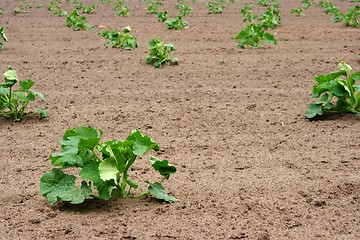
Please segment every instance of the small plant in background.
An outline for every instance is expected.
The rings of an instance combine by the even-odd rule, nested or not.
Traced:
[[[158,21],[161,22],[165,22],[168,18],[168,13],[166,9],[164,12],[158,12]]]
[[[334,15],[334,22],[335,20],[335,19],[341,21],[339,20],[343,21],[344,25],[346,26],[350,26],[358,28],[360,28],[360,22],[359,24],[360,14],[360,6],[356,6],[353,8],[348,8],[346,14],[338,13]]]
[[[226,8],[226,4],[222,1],[215,1],[213,2],[207,2],[206,5],[208,9],[208,14],[218,14],[222,13],[225,8]]]
[[[160,68],[162,64],[175,64],[179,63],[177,58],[173,56],[173,54],[176,50],[173,44],[164,44],[162,40],[160,38],[156,38],[149,42],[150,48],[150,52],[146,59],[147,63],[152,64],[157,68]]]
[[[131,9],[129,6],[122,6],[122,7],[116,15],[119,16],[128,16]]]
[[[50,11],[55,11],[59,9],[58,2],[56,1],[50,1],[50,2],[47,9]]]
[[[40,194],[47,198],[50,204],[54,205],[60,201],[69,202],[72,204],[79,204],[83,202],[89,197],[105,200],[109,200],[113,196],[125,199],[130,197],[138,186],[134,181],[130,179],[131,168],[138,157],[142,157],[151,150],[160,151],[159,145],[150,138],[139,131],[135,130],[123,141],[114,140],[100,143],[104,131],[82,126],[80,126],[66,131],[61,142],[61,152],[51,154],[50,158],[52,165],[60,168],[54,168],[42,176],[40,180]],[[145,191],[133,197],[138,198],[148,195],[166,201],[170,203],[178,200],[168,195],[163,186],[164,181],[169,179],[171,174],[176,173],[176,167],[168,163],[168,160],[160,160],[154,157],[150,157],[150,163],[153,169],[160,174],[161,178],[158,182],[152,183],[145,181],[149,185],[146,191]],[[79,174],[82,179],[81,186],[76,186],[76,176],[68,174],[63,171],[68,168],[79,169]]]
[[[109,4],[114,0],[100,0],[101,3],[105,5]]]
[[[8,42],[8,40],[5,34],[4,28],[0,26],[0,40],[3,40],[1,41],[0,41],[0,50],[4,49],[3,48],[3,43],[2,41],[7,42]]]
[[[179,16],[188,16],[192,14],[192,8],[190,7],[185,3],[184,3],[180,5],[178,5],[179,11]]]
[[[303,9],[299,8],[295,8],[291,9],[290,13],[294,13],[296,15],[294,16],[301,17],[299,16],[304,16],[304,12]]]
[[[253,5],[245,3],[244,6],[244,8],[240,9],[240,14],[244,16],[243,22],[247,22],[247,21],[251,23],[255,22],[257,19],[258,18],[257,15],[253,14],[251,10],[252,10],[253,6]]]
[[[132,50],[138,47],[136,40],[136,37],[130,34],[131,33],[131,29],[128,25],[127,27],[123,28],[123,33],[120,32],[116,30],[104,30],[99,33],[101,36],[109,40],[110,41],[104,44],[105,46],[110,45],[115,48],[120,48],[120,47],[126,50]]]
[[[0,16],[4,14],[4,10],[1,6],[0,9]]]
[[[259,23],[267,30],[275,29],[276,27],[280,25],[281,21],[281,19],[279,9],[279,5],[276,3],[267,8],[267,10],[263,13],[261,18],[259,19]]]
[[[92,30],[93,28],[91,25],[87,24],[85,16],[80,16],[80,15],[76,9],[73,9],[72,13],[66,17],[66,25],[74,30]]]
[[[303,9],[307,9],[313,5],[313,2],[310,0],[302,0],[302,7]]]
[[[35,6],[37,7],[35,8],[40,9],[44,7],[44,4],[40,3]]]
[[[83,6],[83,13],[88,14],[94,13],[93,12],[97,7],[98,9],[98,5],[95,3],[87,7]]]
[[[30,90],[33,85],[34,87],[34,82],[30,80],[21,80],[19,83],[21,89],[13,90],[13,86],[18,82],[18,77],[16,71],[9,67],[7,71],[4,74],[4,83],[0,84],[0,115],[3,116],[12,118],[18,122],[24,118],[36,114],[34,113],[25,113],[26,108],[30,102],[35,101],[37,97],[45,101],[44,97],[41,93]],[[41,118],[47,118],[47,114],[44,108],[38,108]]]
[[[187,22],[183,20],[181,16],[177,16],[177,17],[170,19],[166,20],[165,23],[168,29],[172,30],[172,29],[176,30],[180,30],[185,28],[189,25],[188,24]]]
[[[158,12],[158,7],[164,4],[159,0],[151,0],[149,5],[148,8],[148,13],[151,14],[157,14]]]
[[[352,113],[360,115],[360,85],[356,85],[356,81],[360,81],[360,72],[356,72],[352,73],[352,69],[351,66],[342,61],[338,64],[340,71],[335,72],[325,75],[318,75],[315,79],[317,83],[313,88],[311,98],[317,98],[318,100],[310,105],[307,109],[306,118],[311,119],[324,114],[322,113]]]
[[[56,15],[60,17],[67,16],[67,12],[60,9],[56,10],[58,11],[54,11],[54,15]]]
[[[259,24],[249,24],[246,28],[241,31],[235,36],[234,41],[238,42],[238,47],[241,48],[245,48],[246,45],[250,46],[253,48],[258,48],[260,43],[263,42],[274,44],[277,44],[277,42],[274,36],[274,35],[271,34],[267,32],[265,32],[265,29]]]

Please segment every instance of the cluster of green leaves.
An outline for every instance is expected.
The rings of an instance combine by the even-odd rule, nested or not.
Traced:
[[[78,9],[73,9],[73,10],[70,15],[67,16],[66,21],[66,25],[74,30],[92,30],[93,28],[91,25],[87,24],[85,16],[80,16],[80,15],[77,10]]]
[[[12,118],[16,121],[20,121],[24,118],[32,115],[36,113],[25,113],[26,108],[28,105],[28,103],[35,101],[37,97],[45,101],[44,97],[41,93],[30,90],[34,83],[32,80],[21,80],[19,83],[21,89],[13,90],[14,85],[19,81],[16,71],[9,67],[7,71],[4,74],[4,82],[0,86],[0,115],[3,116]],[[46,110],[42,108],[38,108],[41,117],[46,119],[47,115]]]
[[[50,1],[49,5],[48,6],[48,10],[54,12],[54,15],[56,15],[60,17],[65,16],[67,16],[67,12],[61,9],[59,6],[57,1]]]
[[[158,21],[161,22],[165,22],[168,18],[168,13],[166,9],[164,12],[158,12],[157,17],[158,17]]]
[[[146,59],[147,63],[152,64],[157,68],[160,68],[162,64],[175,64],[179,63],[177,58],[173,56],[173,54],[176,50],[173,44],[164,44],[164,43],[160,38],[156,38],[149,42],[150,48],[150,52]]]
[[[98,9],[98,5],[95,3],[91,4],[91,5],[87,7],[83,6],[82,11],[83,9],[83,13],[88,14],[94,13],[93,12],[97,7]]]
[[[150,3],[149,4],[148,9],[147,9],[149,14],[157,14],[158,12],[158,7],[163,5],[164,4],[160,1],[162,0],[152,0],[148,2]]]
[[[40,182],[40,193],[47,198],[50,204],[53,205],[61,201],[68,202],[72,204],[79,204],[83,202],[89,197],[105,200],[109,200],[111,196],[127,199],[132,193],[132,189],[138,189],[138,185],[130,179],[130,171],[132,166],[138,157],[142,157],[151,150],[157,151],[160,149],[158,144],[149,137],[144,135],[138,130],[134,131],[123,141],[112,140],[101,143],[103,132],[89,127],[80,126],[66,131],[61,142],[61,152],[51,154],[50,158],[52,165],[59,168],[54,168],[42,176]],[[150,157],[150,162],[154,170],[158,172],[162,177],[159,182],[152,183],[144,181],[149,184],[147,190],[135,196],[137,198],[146,195],[150,195],[156,198],[172,203],[177,200],[173,197],[169,196],[162,185],[164,181],[169,179],[170,175],[176,172],[176,167],[169,164],[167,160],[160,160],[154,157]],[[82,179],[81,186],[76,186],[76,176],[64,172],[63,170],[69,168],[80,169],[79,174]]]
[[[360,14],[360,6],[356,6],[352,8],[348,8],[346,13],[342,13],[339,9],[330,2],[328,1],[322,1],[318,4],[327,10],[324,12],[329,15],[329,13],[333,14],[333,22],[343,22],[345,26],[350,26],[358,28],[360,28],[360,24],[359,20]]]
[[[119,13],[118,11],[117,16],[128,16],[131,9],[129,6],[125,6],[123,5],[124,1],[125,0],[116,0],[116,2],[113,7],[113,9],[119,10]]]
[[[244,6],[244,8],[240,9],[240,14],[244,16],[243,22],[247,22],[247,21],[251,23],[255,22],[258,18],[258,16],[257,15],[252,13],[252,11],[253,5],[251,4],[245,3]]]
[[[136,39],[137,38],[129,33],[131,33],[131,29],[128,25],[127,27],[123,28],[123,33],[120,32],[116,30],[104,30],[99,33],[103,37],[109,40],[110,41],[104,44],[105,46],[110,45],[115,48],[120,48],[120,47],[126,50],[132,50],[138,47]]]
[[[250,46],[253,48],[258,48],[260,43],[262,42],[274,44],[277,44],[277,42],[274,36],[274,35],[271,34],[267,32],[265,32],[265,29],[259,24],[249,24],[246,28],[241,31],[235,36],[234,40],[238,42],[238,47],[241,48],[245,48],[246,45]]]
[[[13,13],[15,14],[22,13],[26,13],[28,9],[31,9],[32,7],[28,2],[27,0],[20,0],[22,4],[20,5],[22,6],[14,8]]]
[[[186,28],[188,25],[188,23],[182,19],[182,15],[181,17],[180,15],[176,17],[171,19],[166,20],[165,23],[168,29],[172,30],[172,29],[176,30],[180,30]]]
[[[304,14],[304,10],[301,8],[294,8],[292,9],[291,9],[290,13],[294,13],[296,17],[297,16],[298,17],[306,15]]]
[[[4,27],[0,26],[0,40],[2,40],[5,42],[8,42],[8,40],[5,34]],[[3,48],[3,42],[1,41],[0,42],[0,50],[4,49]]]
[[[183,2],[182,4],[179,4],[175,6],[179,9],[179,14],[177,15],[182,16],[188,16],[192,14],[192,8],[190,7],[189,6],[187,3]]]
[[[265,31],[266,30],[270,30],[276,28],[280,23],[281,18],[280,17],[279,8],[280,6],[277,0],[272,0],[271,3],[266,10],[262,13],[261,18],[251,12],[253,5],[249,4],[244,5],[240,12],[244,17],[244,22],[248,21],[251,23],[246,28],[242,30],[235,36],[234,41],[238,42],[238,48],[245,48],[245,46],[250,46],[253,48],[258,48],[260,43],[262,42],[274,44],[278,44],[277,43],[275,36]],[[268,1],[266,4],[270,4]],[[257,21],[259,23],[253,23]]]
[[[222,13],[224,9],[225,9],[227,5],[226,6],[225,1],[221,0],[217,0],[213,2],[207,2],[206,5],[208,10],[208,14],[218,14]]]
[[[302,7],[303,9],[307,9],[313,5],[314,3],[313,4],[312,0],[302,0]]]
[[[352,69],[351,66],[342,61],[338,64],[340,71],[335,72],[325,75],[318,75],[315,79],[317,83],[313,88],[311,98],[317,98],[318,100],[310,105],[307,109],[306,118],[311,119],[324,114],[322,113],[352,113],[360,115],[360,85],[356,85],[356,81],[360,81],[360,72],[351,73]]]

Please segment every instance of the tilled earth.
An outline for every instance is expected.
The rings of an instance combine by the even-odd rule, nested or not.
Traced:
[[[46,107],[49,114],[48,121],[33,117],[18,123],[0,117],[0,239],[220,239],[360,239],[360,122],[358,117],[350,115],[333,115],[312,123],[304,118],[315,75],[337,70],[338,60],[344,60],[356,70],[360,69],[356,56],[360,51],[360,35],[358,29],[332,23],[332,16],[326,14],[322,8],[315,5],[305,11],[306,17],[297,17],[289,13],[292,8],[301,6],[301,1],[281,0],[282,25],[273,31],[278,41],[277,46],[264,44],[258,49],[238,49],[233,37],[246,26],[239,12],[245,1],[229,4],[222,14],[208,15],[204,0],[189,4],[193,7],[193,15],[185,18],[190,27],[181,31],[166,30],[165,24],[157,21],[156,15],[147,15],[147,2],[127,1],[132,9],[129,17],[117,17],[111,5],[100,5],[87,21],[96,28],[92,31],[73,31],[65,25],[65,18],[56,17],[47,9],[48,1],[28,1],[33,7],[26,13],[13,15],[12,10],[22,4],[18,1],[2,0],[0,5],[6,10],[0,21],[10,41],[4,44],[4,50],[0,52],[0,68],[2,74],[10,64],[23,79],[33,79],[37,84],[33,87],[47,97],[46,103],[36,102]],[[134,129],[139,129],[160,144],[162,151],[156,156],[167,159],[178,167],[178,171],[165,185],[166,189],[180,201],[172,204],[165,204],[150,198],[140,199],[112,199],[108,202],[90,201],[77,206],[60,205],[52,208],[39,193],[39,179],[44,172],[52,169],[48,155],[61,149],[59,142],[66,129],[85,124],[105,131],[104,140],[123,139]],[[154,37],[161,37],[164,41],[175,45],[180,64],[156,69],[145,62],[149,47],[148,42]],[[103,47],[104,40],[97,34],[103,27],[120,29],[128,25],[132,28],[140,48],[130,51]],[[132,172],[137,182],[154,178],[146,157],[138,161]],[[343,10],[358,3],[348,1],[332,1]],[[168,1],[165,5],[172,17],[176,14],[175,1]],[[71,3],[61,0],[61,6],[69,13],[73,7]],[[255,12],[260,13],[264,9],[256,5]],[[44,8],[34,8],[38,3],[44,3]],[[36,110],[34,103],[29,110]],[[84,1],[88,6],[92,1]]]

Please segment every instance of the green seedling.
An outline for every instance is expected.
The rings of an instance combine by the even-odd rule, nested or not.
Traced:
[[[313,5],[313,2],[310,0],[302,0],[302,7],[303,9],[307,9]]]
[[[56,15],[60,17],[67,16],[67,12],[60,9],[56,10],[58,11],[54,11],[54,15]]]
[[[173,54],[176,50],[173,44],[164,44],[162,40],[160,38],[156,38],[149,42],[150,48],[150,53],[147,57],[146,59],[147,63],[152,64],[157,68],[159,68],[164,64],[175,64],[179,63],[177,58],[173,56]]]
[[[113,9],[119,10],[123,8],[122,7],[124,2],[124,0],[116,0],[116,2],[113,7]]]
[[[92,30],[93,28],[91,25],[87,24],[85,16],[80,16],[80,15],[76,9],[73,9],[72,13],[66,17],[66,25],[74,30]]]
[[[83,3],[77,2],[76,1],[74,8],[78,10],[80,10],[84,9],[84,7]]]
[[[299,16],[304,16],[304,14],[303,9],[299,8],[295,8],[291,9],[290,13],[294,13],[296,15],[294,16],[301,17]]]
[[[58,2],[56,1],[50,1],[48,8],[49,11],[55,11],[59,9]]]
[[[260,43],[262,42],[274,44],[277,44],[277,42],[274,36],[274,35],[271,34],[267,32],[265,32],[265,29],[259,24],[251,24],[241,31],[235,36],[234,41],[238,42],[238,47],[241,48],[245,48],[245,46],[249,46],[253,48],[258,48]]]
[[[83,9],[83,13],[88,14],[94,13],[93,12],[97,7],[98,9],[98,5],[95,3],[93,4],[92,4],[88,7],[83,6],[82,11]]]
[[[206,5],[208,9],[208,14],[219,14],[223,12],[223,11],[226,7],[226,5],[221,1],[216,1],[214,2],[207,2]]]
[[[356,81],[360,81],[360,72],[351,73],[352,69],[351,66],[342,61],[338,64],[340,71],[335,72],[325,75],[318,75],[315,79],[317,83],[313,88],[311,98],[319,99],[307,108],[306,118],[312,119],[325,113],[351,113],[360,115],[360,85],[356,85]]]
[[[179,10],[179,14],[177,15],[182,16],[188,16],[192,14],[192,8],[190,7],[185,3],[182,4],[178,6]]]
[[[128,16],[131,9],[129,6],[122,6],[118,13],[115,15],[120,16]]]
[[[339,17],[343,22],[345,26],[352,26],[358,28],[360,28],[360,22],[359,24],[360,18],[360,6],[356,6],[353,8],[348,8],[347,10],[347,14],[341,14]]]
[[[260,25],[267,30],[275,29],[276,27],[280,25],[281,19],[279,10],[279,6],[278,4],[274,4],[274,5],[269,6],[266,11],[262,14],[262,16],[259,21]]]
[[[167,29],[174,30],[178,30],[185,29],[188,25],[188,23],[187,22],[183,20],[181,16],[177,16],[177,17],[170,19],[166,20],[165,23],[167,27]]]
[[[7,71],[4,74],[4,82],[0,86],[0,115],[3,116],[13,118],[17,122],[18,122],[25,118],[35,114],[36,113],[26,113],[25,110],[29,103],[35,101],[37,97],[45,101],[44,97],[41,93],[30,90],[34,83],[32,80],[23,80],[19,81],[18,78],[16,71],[9,67]],[[46,118],[47,116],[46,110],[42,108],[38,108],[42,118]],[[14,86],[18,81],[21,89],[13,90]]]
[[[131,33],[131,29],[128,25],[127,27],[123,28],[123,33],[120,32],[116,30],[104,30],[99,33],[101,36],[109,40],[110,41],[104,44],[105,46],[110,45],[115,48],[122,48],[126,50],[132,50],[138,47],[136,39],[137,38],[129,33]]]
[[[4,28],[0,26],[0,40],[3,40],[1,41],[0,41],[0,50],[4,49],[3,48],[3,43],[2,41],[7,42],[8,42],[8,40],[5,34]]]
[[[4,14],[4,10],[1,6],[0,9],[0,16]]]
[[[271,1],[265,0],[258,0],[257,3],[258,4],[262,6],[269,6],[271,3]]]
[[[243,8],[240,10],[240,14],[244,16],[243,22],[247,22],[247,21],[251,23],[255,22],[257,19],[258,18],[257,15],[253,14],[251,10],[252,10],[253,6],[253,5],[245,3]]]
[[[40,3],[35,6],[37,7],[35,8],[40,9],[44,7],[44,4]]]
[[[164,12],[158,12],[158,21],[161,22],[165,22],[168,18],[168,13],[166,9]]]
[[[42,176],[40,180],[40,193],[48,200],[51,205],[54,205],[61,201],[73,204],[79,204],[84,202],[87,197],[104,200],[109,200],[112,196],[125,199],[133,196],[133,190],[137,189],[138,185],[130,178],[131,168],[137,159],[142,157],[152,150],[159,151],[160,149],[159,145],[150,138],[139,131],[135,130],[123,141],[112,140],[100,143],[103,134],[102,130],[97,131],[96,129],[84,126],[80,126],[66,131],[61,141],[61,152],[51,154],[50,158],[52,165],[56,167]],[[148,195],[166,201],[170,203],[178,200],[168,195],[163,186],[164,181],[169,179],[171,174],[176,173],[176,167],[168,163],[168,160],[160,160],[154,157],[150,157],[150,163],[153,169],[160,174],[162,180],[152,183],[145,181],[149,185],[147,189],[133,198],[138,198]],[[68,168],[76,169],[82,180],[79,187],[76,183],[76,176],[64,172]]]
[[[164,4],[158,0],[151,0],[149,5],[148,8],[148,13],[151,14],[157,14],[158,12],[158,7]]]

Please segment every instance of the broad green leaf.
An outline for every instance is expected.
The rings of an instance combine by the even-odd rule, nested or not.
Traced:
[[[99,175],[101,179],[101,180],[105,181],[109,180],[113,180],[116,182],[118,182],[118,178],[119,172],[117,168],[115,160],[112,158],[108,158],[99,163]]]
[[[21,90],[28,91],[33,85],[34,87],[34,82],[32,80],[29,80],[25,81],[20,81],[20,83],[19,83],[21,88],[23,89]]]
[[[32,93],[37,96],[42,100],[45,101],[45,98],[43,94],[42,93],[31,90]]]
[[[273,44],[277,44],[277,42],[274,36],[275,35],[273,35],[269,33],[264,33],[264,42]]]
[[[10,66],[7,71],[4,73],[5,81],[9,81],[13,80],[17,81],[18,79],[18,77],[16,72],[17,71],[13,70]]]
[[[160,150],[160,149],[157,143],[156,143],[149,137],[141,134],[141,132],[137,130],[134,130],[131,135],[128,136],[127,140],[129,140],[134,141],[133,152],[134,154],[138,156],[142,156],[148,152],[149,151],[153,149],[156,151]]]
[[[77,188],[75,185],[76,176],[65,174],[62,170],[54,168],[49,172],[45,173],[41,178],[40,183],[40,193],[47,198],[50,204],[53,205],[60,201],[67,201],[73,204],[77,204],[82,203],[85,199],[89,192],[87,191],[83,191]]]
[[[6,95],[9,94],[9,89],[7,88],[1,87],[1,84],[0,86],[0,94]]]
[[[350,65],[346,64],[344,61],[340,61],[339,65],[338,65],[341,70],[346,72],[347,74],[348,77],[352,69]]]
[[[105,181],[101,180],[99,173],[99,163],[91,163],[93,164],[85,165],[80,172],[80,176],[84,179],[82,180],[88,180],[92,181],[94,186],[95,186],[98,191],[99,195],[99,197],[105,200],[107,200],[110,198],[112,191],[116,187],[109,181]]]
[[[158,199],[160,199],[166,201],[170,203],[177,201],[177,199],[168,195],[168,194],[164,188],[160,183],[156,182],[157,183],[151,184],[148,188],[148,190],[152,196]]]
[[[310,119],[313,118],[318,115],[321,116],[323,113],[322,105],[320,104],[313,103],[307,108],[306,117],[306,118]]]
[[[176,172],[176,167],[170,164],[169,164],[167,160],[160,160],[154,157],[151,157],[150,160],[151,163],[153,168],[157,171],[162,175],[164,176],[168,176]]]

